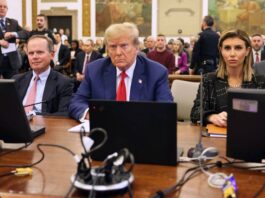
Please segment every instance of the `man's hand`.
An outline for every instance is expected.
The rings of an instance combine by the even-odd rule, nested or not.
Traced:
[[[7,32],[4,34],[4,38],[7,40],[11,38],[13,38],[17,36],[12,32]]]
[[[227,112],[224,111],[218,114],[213,114],[208,117],[208,121],[212,123],[217,126],[222,127],[226,127],[227,125]]]
[[[1,41],[0,39],[0,45],[5,48],[8,48],[9,44],[8,42],[2,39]]]
[[[82,81],[84,79],[84,75],[79,73],[76,73],[76,78],[78,81]]]

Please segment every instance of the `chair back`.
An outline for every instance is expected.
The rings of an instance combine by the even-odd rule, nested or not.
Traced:
[[[171,87],[171,90],[174,100],[177,104],[178,109],[177,112],[178,113],[177,118],[179,120],[190,120],[190,115],[191,109],[195,100],[199,85],[199,82],[194,82],[179,80],[174,80]]]

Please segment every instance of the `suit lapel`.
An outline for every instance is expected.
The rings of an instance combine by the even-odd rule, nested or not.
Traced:
[[[106,68],[103,75],[103,81],[105,90],[104,94],[104,98],[107,99],[115,99],[116,97],[116,70],[115,66],[110,63],[111,64],[107,67]]]
[[[144,97],[143,94],[143,89],[146,82],[146,78],[144,74],[145,70],[144,68],[145,68],[143,64],[137,59],[136,65],[134,71],[131,87],[130,96],[130,100],[139,100]]]

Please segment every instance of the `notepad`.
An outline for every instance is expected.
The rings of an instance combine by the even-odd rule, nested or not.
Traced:
[[[208,133],[210,137],[227,137],[227,128],[225,127],[220,127],[216,126],[213,124],[207,124],[206,128]]]

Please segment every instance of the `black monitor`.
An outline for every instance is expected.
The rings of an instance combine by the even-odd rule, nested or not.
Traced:
[[[264,141],[265,139],[265,90],[261,89],[228,89],[228,114],[227,137],[227,156],[237,159],[243,160],[247,162],[261,162],[265,157],[265,145]]]
[[[32,142],[35,137],[45,132],[45,128],[40,126],[34,126],[35,131],[31,129],[30,124],[28,120],[21,101],[18,94],[17,90],[15,86],[15,80],[11,79],[0,79],[0,94],[1,92],[0,101],[0,139],[6,143],[27,143]]]

